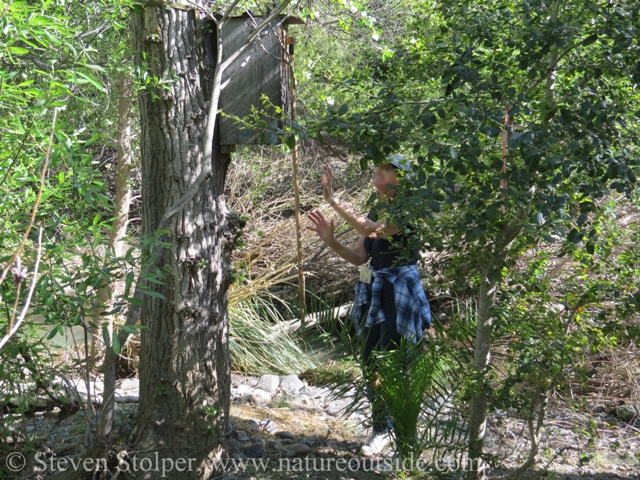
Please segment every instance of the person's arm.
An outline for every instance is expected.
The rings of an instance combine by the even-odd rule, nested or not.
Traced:
[[[329,224],[320,212],[310,212],[309,217],[313,223],[313,227],[306,226],[307,229],[315,231],[324,242],[342,258],[352,264],[358,266],[366,262],[368,258],[368,254],[364,246],[364,236],[360,235],[356,248],[350,248],[338,241],[334,236],[334,228],[333,219]]]
[[[367,262],[368,255],[364,246],[364,236],[361,234],[355,248],[348,247],[334,238],[325,243],[342,258],[354,265],[359,266]]]
[[[382,238],[386,236],[391,236],[399,232],[398,225],[392,224],[387,227],[382,221],[374,221],[367,217],[358,213],[349,205],[333,197],[329,203],[340,216],[359,233],[364,236],[374,238]]]
[[[382,238],[385,236],[392,236],[400,230],[397,225],[391,224],[387,226],[382,222],[378,221],[374,221],[365,216],[358,213],[349,205],[334,198],[332,186],[332,173],[329,165],[326,172],[322,177],[323,191],[323,197],[343,219],[359,233],[364,236],[374,238]]]

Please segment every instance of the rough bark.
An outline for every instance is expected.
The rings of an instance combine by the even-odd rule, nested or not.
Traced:
[[[223,455],[228,427],[230,388],[230,368],[228,344],[227,293],[229,284],[230,254],[237,232],[236,217],[226,212],[224,186],[229,160],[221,151],[216,127],[211,156],[211,174],[184,209],[172,217],[169,228],[171,247],[163,250],[161,263],[166,266],[164,285],[154,287],[167,298],[146,297],[141,313],[142,330],[140,360],[140,401],[134,450],[146,452],[151,459],[157,450],[160,457],[174,460],[196,458],[187,472],[172,471],[171,478],[207,478],[216,471],[212,460]],[[203,169],[203,142],[216,58],[216,36],[201,28],[200,11],[147,7],[134,20],[134,38],[138,63],[152,75],[169,82],[170,88],[144,91],[140,94],[143,234],[151,234],[156,231],[166,210],[184,196]],[[141,473],[140,478],[155,478],[153,472]]]

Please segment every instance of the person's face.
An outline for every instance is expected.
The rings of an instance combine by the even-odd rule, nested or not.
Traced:
[[[380,194],[386,193],[390,193],[394,190],[388,191],[387,185],[399,185],[400,181],[397,175],[397,171],[390,163],[386,163],[377,167],[374,174],[374,187],[378,190]]]

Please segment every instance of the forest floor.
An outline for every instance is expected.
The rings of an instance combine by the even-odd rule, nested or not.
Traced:
[[[230,419],[232,428],[228,445],[228,458],[224,473],[215,480],[234,480],[327,479],[336,480],[386,478],[393,479],[444,478],[438,474],[447,466],[455,466],[455,457],[444,457],[438,468],[433,464],[434,459],[431,455],[412,472],[384,470],[390,465],[394,448],[390,445],[378,456],[366,458],[359,454],[361,445],[367,440],[370,431],[365,425],[367,405],[347,416],[344,409],[350,400],[331,397],[328,389],[312,386],[294,376],[280,377],[273,375],[260,378],[233,374]],[[545,425],[540,436],[540,447],[535,466],[520,478],[623,480],[640,478],[640,419],[636,418],[626,422],[593,406],[590,412],[578,411],[554,397],[548,405]],[[488,416],[485,451],[495,455],[499,462],[489,470],[489,478],[498,478],[523,464],[529,454],[530,440],[525,422],[512,412],[498,411]],[[64,456],[82,455],[72,448],[86,443],[88,430],[84,413],[79,412],[55,425],[42,418],[27,427],[30,432],[49,439],[44,444],[55,451],[66,450]],[[137,414],[137,403],[117,403],[116,408],[116,426],[123,448],[131,440]],[[462,478],[462,470],[458,469],[459,476],[452,475],[447,478]]]

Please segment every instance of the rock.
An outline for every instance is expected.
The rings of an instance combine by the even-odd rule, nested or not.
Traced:
[[[139,403],[139,379],[135,378],[124,378],[126,379],[119,380],[116,384],[115,397],[115,401],[118,403]]]
[[[590,405],[588,408],[590,412],[596,414],[601,413],[605,413],[607,410],[606,406],[604,405]]]
[[[301,395],[294,401],[300,405],[307,407],[315,407],[316,404],[315,399],[307,395]]]
[[[626,404],[624,405],[620,405],[615,408],[615,415],[622,420],[628,422],[632,420],[640,414],[637,408],[633,405]]]
[[[275,435],[281,438],[285,439],[289,439],[293,440],[295,437],[293,433],[286,431],[278,431]]]
[[[259,378],[251,376],[249,376],[244,378],[245,383],[246,383],[252,387],[256,387],[259,381]]]
[[[251,419],[249,423],[250,429],[253,431],[258,431],[260,427],[260,426],[259,422],[253,419]]]
[[[260,458],[262,457],[264,453],[264,449],[262,445],[258,444],[254,444],[243,449],[243,451],[244,455],[248,458]]]
[[[280,388],[288,393],[298,393],[304,386],[303,382],[295,375],[288,375],[284,376],[280,382]]]
[[[140,387],[139,379],[135,378],[126,378],[117,382],[117,388],[120,390],[125,391],[131,394],[139,395],[139,391]]]
[[[270,402],[271,400],[271,394],[265,391],[260,389],[256,389],[251,395],[250,397],[252,402],[256,404],[266,404]]]
[[[320,439],[321,438],[317,435],[314,435],[307,437],[305,442],[308,446],[313,447]]]
[[[245,381],[245,377],[239,374],[232,372],[230,376],[231,377],[232,385],[236,387],[243,384]]]
[[[268,374],[262,376],[256,385],[256,389],[260,389],[266,392],[270,393],[274,393],[278,387],[280,383],[280,378],[276,375]]]
[[[326,412],[330,415],[336,415],[341,412],[344,408],[345,406],[345,402],[343,401],[332,401],[328,406],[326,410]]]
[[[287,452],[294,452],[294,455],[302,455],[307,453],[311,450],[309,446],[305,444],[298,443],[294,444],[288,445]]]
[[[283,439],[282,442],[283,445],[289,445],[293,443],[293,441],[294,440],[286,438],[288,439]]]
[[[246,435],[242,435],[244,436],[241,436],[237,439],[241,442],[246,442],[250,440],[252,438]]]
[[[308,386],[301,389],[299,393],[307,395],[313,398],[322,398],[328,396],[330,392],[328,388],[324,388]]]
[[[233,399],[238,398],[242,398],[246,396],[250,396],[253,393],[254,389],[248,385],[244,384],[240,384],[237,388],[232,388],[231,391],[231,398]]]

